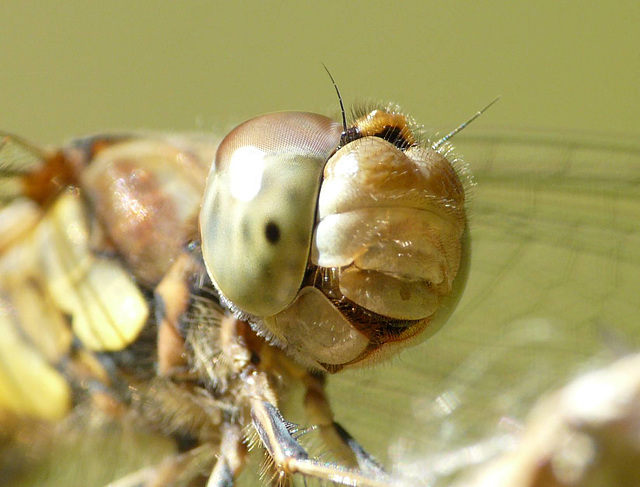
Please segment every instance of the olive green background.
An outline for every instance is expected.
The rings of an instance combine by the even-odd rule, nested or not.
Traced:
[[[4,1],[0,6],[0,127],[40,142],[57,143],[73,136],[111,129],[210,130],[223,131],[250,116],[276,110],[337,111],[335,93],[320,63],[329,66],[348,105],[360,99],[389,100],[397,102],[428,127],[448,131],[500,94],[503,99],[479,122],[485,127],[518,127],[640,135],[640,28],[640,5],[627,0],[590,4],[577,1],[500,2],[385,1],[273,2],[137,1],[75,1]]]
[[[338,114],[336,95],[321,63],[328,65],[348,106],[360,100],[391,100],[401,105],[429,129],[448,132],[500,94],[501,100],[467,130],[466,135],[502,129],[543,130],[586,140],[603,134],[634,141],[640,134],[640,4],[629,2],[506,2],[386,2],[366,2],[174,2],[3,2],[0,6],[0,128],[41,143],[60,143],[74,136],[110,130],[211,131],[222,133],[251,116],[275,110],[302,110]],[[455,381],[484,389],[507,413],[513,412],[503,391],[519,390],[513,396],[525,396],[527,370],[514,368],[483,375],[482,362],[464,362],[478,348],[489,355],[506,354],[505,363],[516,363],[525,346],[511,350],[509,341],[500,341],[501,327],[483,334],[467,333],[472,324],[454,326],[464,320],[454,317],[452,326],[402,360],[369,373],[347,373],[332,385],[338,418],[379,457],[385,459],[396,430],[400,436],[441,435],[445,445],[448,431],[473,430],[476,416],[453,420],[443,414],[442,427],[415,420],[432,406],[433,397]],[[564,349],[542,346],[529,350],[530,356],[549,355],[549,364],[562,363]],[[476,234],[491,227],[490,222],[482,223],[483,188],[479,177]],[[477,320],[492,321],[502,309],[487,307]],[[505,299],[524,298],[518,289],[526,289],[526,275]],[[406,394],[407,389],[425,394],[424,407]],[[438,453],[436,445],[420,445],[425,455]],[[536,396],[544,386],[531,384],[530,396]],[[537,377],[556,373],[552,367],[537,372]],[[484,403],[468,405],[470,410],[485,410]],[[559,212],[571,207],[570,201],[557,208]],[[475,255],[492,255],[486,248]],[[490,260],[486,267],[501,267]]]

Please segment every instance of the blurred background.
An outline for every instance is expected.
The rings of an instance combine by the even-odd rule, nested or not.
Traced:
[[[389,100],[398,103],[429,128],[448,131],[499,95],[503,98],[479,123],[484,127],[519,127],[555,130],[640,134],[640,55],[640,5],[622,0],[587,5],[577,1],[501,2],[412,1],[399,3],[386,1],[260,2],[203,2],[199,1],[21,2],[9,0],[0,4],[0,127],[38,142],[57,143],[73,136],[111,129],[146,129],[179,131],[210,130],[223,131],[253,115],[276,110],[337,111],[335,94],[321,63],[325,63],[334,75],[347,105],[359,100]]]
[[[347,106],[359,101],[380,100],[397,102],[429,129],[446,134],[500,94],[501,100],[464,132],[466,136],[498,130],[542,131],[587,140],[604,135],[634,141],[640,137],[640,3],[618,1],[590,4],[574,1],[501,2],[384,1],[264,2],[137,1],[74,2],[1,2],[0,7],[0,128],[42,144],[57,144],[75,136],[110,130],[207,131],[223,134],[238,123],[261,113],[280,110],[303,110],[338,115],[338,102],[322,62],[332,71]],[[503,338],[502,304],[527,300],[528,276],[509,269],[512,278],[502,286],[505,294],[488,300],[481,292],[485,277],[493,283],[505,268],[503,247],[490,248],[492,224],[483,212],[495,191],[479,177],[477,238],[485,247],[475,254],[494,258],[472,270],[471,297],[460,306],[471,318],[458,314],[439,335],[390,366],[382,366],[369,375],[356,371],[331,381],[337,416],[377,457],[397,459],[415,447],[419,435],[432,441],[417,447],[432,455],[460,443],[460,437],[483,435],[481,413],[489,409],[508,412],[502,422],[523,418],[525,411],[512,406],[524,396],[528,406],[559,374],[558,364],[586,359],[598,347],[594,332],[582,350],[581,329],[569,329],[569,339],[556,347],[548,346],[553,334],[535,338],[536,330],[548,330],[548,321],[519,339]],[[568,297],[547,305],[542,314],[557,313],[564,321],[581,306],[588,298],[573,302],[578,285],[597,279],[599,266],[579,276],[547,274],[540,282],[574,280],[564,288]],[[525,272],[541,271],[547,246],[520,261]],[[566,227],[567,239],[573,235],[577,244],[568,254],[554,254],[559,266],[579,255],[580,235]],[[637,276],[636,267],[624,267],[618,256],[609,252],[609,260],[596,263],[604,268],[614,262],[625,276]],[[459,405],[446,403],[452,389],[468,402],[455,419],[448,414]],[[636,305],[630,306],[622,325],[629,327],[629,336],[637,336]],[[530,186],[514,198],[532,205],[534,191]],[[496,327],[473,334],[481,319],[488,327],[495,316]],[[550,199],[550,207],[560,211],[574,206],[569,199],[560,206]],[[442,421],[433,411],[434,397],[442,407]],[[532,359],[542,368],[533,375],[527,375]],[[584,182],[591,185],[599,173],[594,168]],[[633,169],[629,156],[619,166]],[[568,348],[580,358],[565,359]],[[605,212],[597,225],[607,226]],[[418,393],[412,399],[406,396],[407,389]],[[602,207],[615,213],[607,199]],[[392,438],[398,430],[405,443]],[[466,395],[465,388],[483,389]],[[533,165],[533,155],[521,159]]]

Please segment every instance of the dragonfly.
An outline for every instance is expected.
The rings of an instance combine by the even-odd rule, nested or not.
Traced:
[[[326,338],[344,345],[341,352],[327,352],[307,334],[267,323],[265,330],[240,326],[258,316],[277,316],[281,310],[259,310],[262,303],[272,306],[281,290],[249,283],[254,265],[232,267],[255,254],[231,241],[240,208],[230,208],[218,215],[198,211],[213,157],[231,161],[213,137],[100,136],[82,139],[64,147],[67,163],[15,136],[6,136],[3,148],[4,194],[10,196],[2,223],[3,351],[2,381],[6,444],[2,469],[16,483],[39,467],[35,482],[84,473],[83,483],[125,485],[164,483],[228,485],[246,461],[248,440],[269,452],[260,477],[267,483],[291,480],[282,458],[295,459],[305,470],[292,477],[354,485],[429,485],[476,461],[442,453],[491,437],[520,420],[538,395],[599,354],[605,342],[631,344],[639,338],[634,320],[639,307],[632,295],[639,282],[638,228],[640,145],[632,141],[583,140],[555,135],[493,135],[454,139],[473,173],[474,183],[460,164],[453,179],[464,180],[471,204],[468,219],[457,231],[461,256],[467,255],[466,239],[470,233],[472,245],[468,284],[463,295],[456,280],[444,306],[446,316],[462,300],[444,328],[419,346],[368,372],[339,370],[351,353],[345,343],[354,330],[342,326],[342,336]],[[379,108],[388,119],[383,127],[367,118],[374,110],[361,111],[349,127],[315,115],[304,122],[324,125],[321,133],[331,133],[320,152],[328,159],[370,136],[400,151],[437,145],[419,137],[392,107]],[[290,381],[302,386],[308,427],[297,427],[279,414],[297,401],[266,397],[265,390],[280,394]],[[265,167],[251,166],[215,179],[217,197],[231,190],[242,199],[256,192],[256,181],[241,177]],[[84,327],[76,323],[101,313],[103,308],[116,309],[112,322],[136,322],[132,328]],[[91,451],[108,451],[107,474],[77,467],[83,451]],[[237,365],[269,367],[268,387],[244,377],[238,388]],[[136,198],[159,182],[164,196],[180,202],[181,210],[170,216],[164,198]],[[73,457],[75,468],[59,468],[60,460],[34,460],[34,451],[54,449],[59,457]],[[320,308],[306,304],[283,323],[314,318]],[[316,226],[315,208],[300,204],[298,219]],[[263,229],[266,241],[280,241],[283,226],[266,224]],[[226,151],[235,154],[250,121],[224,139],[237,144]],[[312,187],[319,173],[281,177],[285,183],[307,178],[302,186]],[[13,182],[34,173],[26,200]],[[276,268],[287,277],[300,271],[280,259]],[[270,209],[285,197],[278,191],[259,205]],[[54,275],[59,292],[42,285],[41,274]],[[219,237],[214,246],[199,239],[198,218],[203,232]],[[137,218],[146,222],[133,230],[117,223]],[[368,317],[397,312],[384,308],[368,309]],[[314,434],[329,445],[312,453]],[[310,251],[312,264],[318,266],[322,247]],[[319,366],[331,374],[324,390],[325,375],[308,371]],[[118,187],[125,173],[136,189]],[[253,123],[277,126],[273,118],[257,118]],[[241,295],[247,290],[264,292],[267,298]],[[496,453],[490,441],[482,451],[487,458]],[[453,159],[448,143],[436,153]],[[334,276],[324,273],[313,281],[331,282]],[[466,258],[456,268],[464,279]],[[376,353],[359,351],[365,361]],[[311,275],[304,261],[303,280]],[[208,251],[218,263],[205,262]],[[45,159],[52,171],[40,171]],[[230,226],[222,239],[218,230]],[[375,458],[392,465],[384,469]],[[78,292],[78,282],[90,284]]]

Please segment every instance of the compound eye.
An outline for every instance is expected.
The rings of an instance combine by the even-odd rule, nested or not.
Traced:
[[[232,307],[255,316],[271,316],[281,311],[293,301],[301,286],[309,255],[321,175],[326,161],[339,142],[341,127],[330,119],[316,114],[296,112],[283,112],[260,116],[243,123],[227,135],[219,147],[207,181],[200,217],[203,256],[210,276],[220,292]]]

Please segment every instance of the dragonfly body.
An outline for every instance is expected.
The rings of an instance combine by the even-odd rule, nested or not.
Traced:
[[[395,459],[404,475],[389,477],[332,418],[316,356],[305,364],[261,337],[270,335],[268,322],[252,328],[228,300],[222,303],[202,258],[198,225],[200,198],[219,141],[208,137],[102,136],[79,140],[58,150],[44,151],[9,135],[2,145],[0,191],[5,202],[0,219],[0,331],[1,479],[14,486],[36,464],[36,485],[58,478],[63,485],[75,484],[82,465],[93,465],[96,458],[82,458],[83,447],[93,443],[108,471],[101,476],[91,467],[82,472],[82,480],[97,485],[119,477],[119,486],[167,483],[228,485],[247,460],[246,438],[266,446],[270,459],[263,481],[279,481],[293,473],[355,485],[428,484],[443,474],[424,452],[449,452],[445,464],[464,466],[491,455],[491,442],[474,445],[471,460],[454,449],[480,438],[502,438],[504,426],[524,416],[534,398],[598,353],[608,342],[627,345],[638,338],[639,234],[640,195],[637,182],[640,151],[637,142],[510,134],[460,140],[461,151],[473,167],[477,183],[470,219],[475,251],[467,292],[451,325],[436,337],[368,378],[336,375],[328,386],[342,400],[337,417],[368,446],[385,448],[393,434],[402,435],[401,445],[418,444]],[[320,461],[300,446],[308,435],[283,421],[273,406],[285,408],[286,390],[295,384],[302,385],[308,425],[315,425],[327,444]],[[39,463],[37,452],[61,452],[73,458],[74,469]],[[401,131],[386,130],[402,149],[413,141]],[[586,478],[598,459],[588,457],[578,476]],[[366,121],[348,132],[375,130],[377,124]],[[611,436],[607,429],[587,439],[595,444]],[[617,471],[604,456],[601,465],[618,481]],[[79,447],[64,447],[68,439],[80,436]],[[337,457],[339,465],[327,460],[327,451]],[[624,473],[634,486],[633,468]],[[309,352],[321,353],[315,344]]]
[[[95,405],[103,418],[136,419],[148,430],[175,440],[177,449],[167,466],[142,470],[131,478],[153,485],[193,485],[208,478],[209,485],[231,485],[246,461],[246,443],[252,438],[264,446],[273,463],[266,469],[277,483],[296,473],[350,485],[387,486],[392,480],[334,419],[325,394],[323,373],[379,360],[436,331],[451,313],[464,287],[468,249],[462,177],[448,160],[449,146],[435,150],[427,140],[418,142],[405,117],[387,108],[361,116],[349,130],[349,141],[340,141],[341,126],[314,114],[284,113],[259,117],[236,128],[222,143],[203,137],[95,136],[47,153],[11,135],[4,140],[3,225],[7,233],[0,264],[3,333],[0,406],[7,421],[18,415],[58,421],[87,403]],[[304,386],[306,414],[340,464],[317,460],[294,439],[295,428],[283,419],[277,407],[283,390],[292,380]]]

